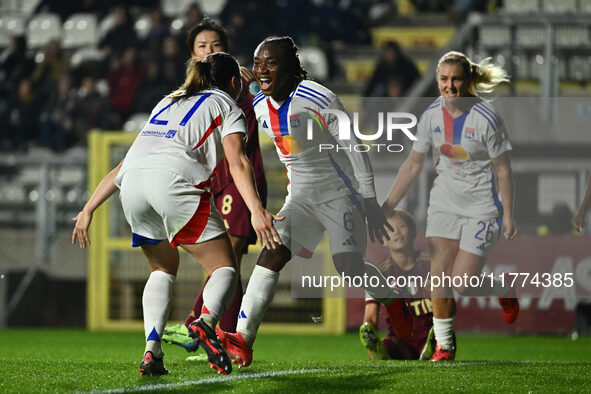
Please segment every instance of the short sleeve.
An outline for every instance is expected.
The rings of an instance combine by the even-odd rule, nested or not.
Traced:
[[[247,136],[247,128],[245,116],[243,112],[236,106],[232,106],[229,110],[226,115],[221,121],[221,138],[223,139],[226,135],[234,133],[243,133],[246,140]]]
[[[512,147],[508,138],[504,122],[497,113],[496,119],[498,120],[498,124],[494,125],[489,124],[487,128],[486,142],[489,155],[491,158],[495,158],[499,156],[504,152],[512,150]]]
[[[414,141],[412,149],[418,152],[424,153],[428,152],[430,148],[432,143],[431,138],[431,134],[429,116],[424,115],[420,119],[417,126],[417,132],[416,136],[417,140]]]

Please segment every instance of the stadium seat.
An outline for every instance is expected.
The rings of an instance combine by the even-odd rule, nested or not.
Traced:
[[[482,25],[480,28],[480,44],[485,47],[505,47],[509,45],[510,41],[510,31],[508,27],[500,25]]]
[[[558,14],[573,13],[573,14],[577,12],[577,0],[542,0],[542,12],[550,14]]]
[[[518,47],[525,48],[543,48],[545,41],[545,30],[543,26],[526,26],[517,27],[516,38],[516,42]]]
[[[185,15],[191,4],[195,3],[195,0],[162,0],[161,3],[162,12],[165,17],[181,17]],[[201,9],[201,5],[199,3],[200,7]]]
[[[539,5],[538,0],[521,0],[519,1],[505,1],[503,9],[504,13],[511,14],[522,14],[539,13]]]
[[[197,2],[203,14],[207,15],[211,17],[218,17],[226,6],[227,0],[198,0]],[[193,2],[188,2],[191,3]]]
[[[324,52],[320,48],[309,46],[301,47],[298,52],[300,60],[302,64],[312,78],[322,81],[326,81],[329,76],[328,60]]]
[[[70,16],[63,26],[62,47],[65,49],[77,48],[78,47],[96,45],[98,41],[97,30],[97,23],[96,16],[93,14],[80,13]]]
[[[103,52],[93,46],[89,46],[91,47],[86,47],[77,49],[72,55],[70,59],[70,64],[73,69],[75,69],[87,62],[93,62],[102,60],[104,56]]]
[[[149,33],[152,26],[152,22],[150,13],[146,13],[138,17],[135,22],[134,27],[139,38],[143,40],[147,37]]]
[[[20,14],[4,14],[0,16],[0,47],[5,47],[9,45],[12,37],[22,35],[25,33],[25,19],[24,15]]]
[[[57,14],[46,13],[42,14],[39,14],[29,21],[27,32],[27,43],[29,48],[37,49],[42,47],[52,40],[55,39],[60,39],[62,32],[60,19]]]
[[[32,15],[41,1],[42,0],[2,0],[0,3],[0,10],[2,13],[9,12],[15,12],[23,14],[24,16],[28,16]]]
[[[124,124],[123,129],[125,132],[131,132],[136,133],[140,131],[144,126],[148,120],[150,115],[149,113],[136,113],[131,115],[128,119]]]
[[[102,40],[103,38],[112,27],[115,21],[115,15],[114,13],[110,13],[103,18],[98,25],[98,41]]]

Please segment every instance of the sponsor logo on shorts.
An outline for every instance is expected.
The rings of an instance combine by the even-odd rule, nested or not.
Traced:
[[[441,128],[440,130],[439,126],[437,126],[434,131],[434,133],[441,133]]]
[[[486,249],[486,243],[483,243],[479,245],[478,244],[477,249],[478,249],[482,251],[485,251]]]
[[[264,120],[262,126],[264,128],[268,128],[268,126],[266,120]]]
[[[356,243],[354,237],[349,237],[341,244],[344,246],[351,246],[356,245]]]

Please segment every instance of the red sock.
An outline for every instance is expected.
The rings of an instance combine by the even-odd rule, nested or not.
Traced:
[[[399,298],[394,300],[391,304],[385,306],[395,332],[398,337],[403,339],[411,336],[413,329],[413,320],[409,310],[408,309],[405,302],[403,298]]]

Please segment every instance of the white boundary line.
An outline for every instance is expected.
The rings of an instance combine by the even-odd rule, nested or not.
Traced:
[[[172,383],[164,383],[160,384],[136,386],[129,388],[123,388],[100,391],[92,391],[92,393],[119,393],[145,391],[152,391],[168,389],[173,389],[182,387],[195,386],[204,384],[230,382],[242,380],[273,377],[292,375],[316,373],[328,371],[330,369],[300,369],[298,370],[290,370],[237,375],[221,376],[197,380]]]

